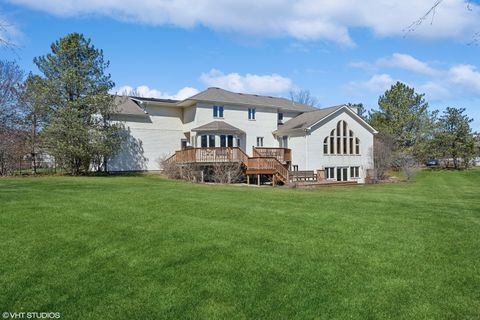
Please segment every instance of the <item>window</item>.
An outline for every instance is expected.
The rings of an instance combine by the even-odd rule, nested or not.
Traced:
[[[353,178],[359,178],[359,167],[357,166],[355,167],[350,167],[350,177]]]
[[[225,147],[227,146],[226,135],[220,135],[220,147]]]
[[[188,140],[186,139],[181,139],[181,148],[182,150],[187,148],[188,146]]]
[[[227,140],[227,146],[229,147],[233,147],[233,137],[232,135],[228,135]]]
[[[293,171],[298,171],[298,165],[293,165]]]
[[[328,179],[333,179],[335,178],[334,173],[335,175],[335,168],[333,167],[329,167],[325,168],[325,178]]]
[[[255,116],[256,110],[255,108],[249,108],[248,111],[248,119],[251,120],[255,120]]]
[[[216,118],[223,118],[224,114],[224,107],[222,106],[213,106],[213,117]]]
[[[215,147],[215,135],[209,135],[208,138],[209,144],[208,146],[212,148],[213,147]]]
[[[323,154],[338,155],[342,154],[345,155],[349,154],[351,155],[356,154],[360,154],[360,140],[354,136],[354,132],[348,129],[348,125],[346,121],[342,120],[337,122],[336,128],[331,131],[330,135],[324,138],[323,145]]]
[[[337,173],[336,180],[339,181],[347,181],[348,179],[348,175],[347,177],[348,172],[348,168],[346,167],[337,167]]]
[[[283,121],[283,113],[279,112],[278,115],[278,121],[281,122]]]
[[[207,139],[208,139],[206,135],[202,135],[201,138],[201,147],[204,148],[208,147],[207,142],[208,144]]]
[[[256,141],[257,143],[256,142],[257,147],[263,147],[263,139],[265,138],[261,137],[257,137]]]
[[[281,142],[281,147],[284,148],[288,148],[288,136],[283,136]]]

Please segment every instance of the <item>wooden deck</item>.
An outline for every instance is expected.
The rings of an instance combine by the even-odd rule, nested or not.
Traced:
[[[274,185],[279,181],[285,184],[291,182],[295,183],[298,187],[313,187],[328,186],[351,185],[358,183],[355,181],[342,181],[318,180],[317,175],[314,171],[289,171],[288,167],[291,160],[291,150],[284,148],[253,148],[253,157],[249,157],[243,150],[237,147],[217,147],[213,148],[190,148],[176,151],[167,161],[179,164],[191,164],[212,165],[216,163],[227,163],[236,162],[241,164],[249,182],[251,177],[259,183],[262,175],[271,176]]]
[[[217,148],[192,148],[181,150],[176,151],[174,155],[166,161],[174,161],[177,163],[208,163],[231,162],[240,162],[246,164],[248,160],[248,156],[239,148],[224,148],[221,147]]]
[[[291,153],[289,149],[280,148],[278,152],[273,150],[276,148],[261,148],[264,149],[269,149],[269,154],[259,149],[255,154],[268,154],[273,156],[258,156],[250,157],[241,149],[237,147],[217,147],[213,148],[192,148],[176,151],[174,155],[170,157],[167,161],[182,164],[189,164],[193,163],[206,164],[236,162],[240,163],[244,166],[246,174],[267,175],[274,175],[279,180],[285,183],[289,181],[289,172],[285,163],[290,157]]]
[[[283,163],[290,162],[291,160],[291,149],[285,148],[277,148],[257,147],[253,147],[253,153],[252,153],[254,157],[262,157],[275,158],[279,161]]]

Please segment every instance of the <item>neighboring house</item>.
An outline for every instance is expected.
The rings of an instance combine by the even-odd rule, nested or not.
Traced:
[[[357,115],[356,109],[343,105],[322,109],[314,108],[282,98],[229,92],[219,88],[208,89],[182,101],[133,97],[117,97],[118,112],[113,119],[126,123],[128,139],[121,153],[109,162],[108,171],[159,170],[158,159],[172,156],[170,161],[183,162],[211,162],[240,161],[245,164],[247,174],[257,173],[274,175],[282,171],[279,175],[284,182],[287,178],[282,166],[291,171],[314,170],[327,180],[364,182],[368,170],[373,167],[373,138],[376,131]],[[271,157],[277,158],[273,163]]]

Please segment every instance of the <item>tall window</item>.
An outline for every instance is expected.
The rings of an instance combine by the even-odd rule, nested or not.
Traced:
[[[354,136],[354,132],[348,129],[348,125],[346,121],[340,120],[337,124],[335,128],[331,131],[330,135],[324,138],[323,145],[323,153],[328,154],[335,155],[360,154],[360,140]]]
[[[228,147],[233,147],[233,137],[232,135],[228,135],[227,139],[227,143]]]
[[[350,177],[353,178],[359,178],[359,168],[361,167],[356,166],[354,167],[350,167]]]
[[[223,118],[224,114],[224,107],[222,106],[213,106],[213,117],[216,118]]]
[[[353,140],[354,142],[353,138],[354,139],[353,131],[350,130],[349,133],[349,154],[353,154],[354,152],[354,145]]]
[[[206,135],[202,135],[201,138],[201,147],[204,148],[208,147],[208,139],[207,141],[208,137]]]
[[[215,147],[215,135],[210,135],[208,136],[209,146],[210,148]]]
[[[257,137],[257,142],[256,140],[257,144],[257,147],[263,147],[263,139],[265,138],[261,137]]]
[[[251,120],[255,120],[256,109],[254,108],[249,108],[248,111],[248,119]]]
[[[279,112],[278,115],[278,121],[281,122],[283,121],[283,113]]]
[[[227,146],[226,135],[220,135],[220,147],[225,147]]]
[[[333,167],[329,167],[325,168],[325,178],[328,179],[333,179],[335,178],[334,173],[335,175],[335,168]]]
[[[288,136],[282,136],[282,138],[280,142],[281,147],[284,148],[288,148]]]

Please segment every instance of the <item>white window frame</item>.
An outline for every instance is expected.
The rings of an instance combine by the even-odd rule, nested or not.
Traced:
[[[264,145],[264,137],[257,137],[256,140],[256,146],[259,147],[263,147]]]
[[[351,166],[350,169],[350,176],[352,179],[356,179],[360,178],[360,167],[358,166]]]
[[[220,118],[220,119],[224,118],[224,106],[214,105],[213,108],[213,118]]]
[[[248,120],[256,120],[256,109],[254,108],[248,108]]]
[[[325,167],[325,178],[329,180],[334,180],[335,178],[335,167]]]

